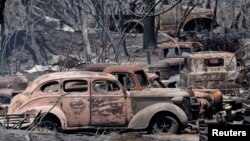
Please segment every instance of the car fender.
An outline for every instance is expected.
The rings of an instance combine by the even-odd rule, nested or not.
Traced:
[[[63,111],[56,107],[52,108],[54,106],[52,105],[48,105],[44,106],[37,106],[29,109],[28,112],[34,114],[37,116],[38,116],[37,114],[40,112],[42,113],[40,114],[50,113],[56,116],[60,120],[62,128],[67,127],[67,122],[65,114],[64,115]]]
[[[178,119],[183,125],[187,125],[188,120],[187,116],[183,110],[179,107],[174,104],[170,103],[156,103],[158,104],[151,105],[143,109],[137,113],[133,117],[130,121],[128,127],[130,129],[138,130],[139,129],[145,129],[149,126],[150,122],[154,115],[160,112],[169,112],[175,115]]]
[[[139,20],[129,20],[125,22],[124,25],[130,24],[131,23],[136,24],[142,27],[144,27],[143,22],[142,22]]]

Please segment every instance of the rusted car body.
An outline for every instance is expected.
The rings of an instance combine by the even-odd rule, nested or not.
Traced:
[[[129,90],[134,91],[139,91],[144,89],[145,88],[150,87],[150,84],[147,78],[147,76],[143,69],[141,67],[137,66],[109,66],[104,69],[104,72],[109,73],[115,75],[120,82],[125,88],[129,88]],[[125,80],[124,82],[124,77],[129,77],[130,80],[126,82]]]
[[[104,69],[109,66],[112,66],[114,64],[100,63],[96,63],[94,64],[90,64],[84,67],[84,71],[100,72],[103,72]]]
[[[199,89],[196,88],[196,89],[192,87],[195,96],[198,100],[200,104],[200,117],[205,118],[203,117],[209,118],[207,117],[212,118],[213,114],[217,113],[218,112],[222,109],[222,101],[223,103],[222,93],[217,89],[208,89],[210,88],[200,89],[203,87],[199,87]],[[184,58],[171,58],[162,60],[160,61],[164,61],[164,63],[169,65],[163,65],[161,68],[159,63],[158,65],[151,65],[149,68],[150,72],[154,72],[160,74],[161,74],[161,79],[156,81],[160,81],[160,83],[165,85],[165,86],[169,88],[173,88],[177,87],[177,83],[182,77],[179,75],[183,68],[184,62]],[[155,85],[155,86],[159,87],[163,87],[160,85]],[[181,67],[180,65],[179,67],[180,63],[181,61]],[[168,70],[167,72],[164,70]],[[150,79],[154,79],[153,77]],[[162,62],[161,65],[163,64]]]
[[[165,82],[162,82],[160,76],[154,73],[146,73],[141,67],[137,66],[123,66],[115,65],[117,66],[112,66],[108,64],[94,64],[89,66],[92,66],[86,68],[92,68],[87,70],[98,70],[103,69],[103,66],[105,66],[104,72],[110,73],[116,76],[121,83],[127,90],[132,91],[140,91],[146,88],[166,88]],[[193,91],[194,95],[198,98],[200,105],[200,111],[199,116],[202,117],[210,117],[215,113],[221,109],[222,95],[219,91],[206,89],[204,90],[198,90],[198,89]],[[176,64],[180,64],[177,62],[181,59],[177,58],[171,58],[173,59],[173,63],[169,64],[171,65]],[[124,77],[130,77],[129,82],[131,83],[129,84],[125,84]],[[182,61],[183,63],[183,58]]]
[[[200,110],[199,117],[202,118],[212,118],[213,115],[222,110],[223,100],[222,93],[217,89],[192,89],[193,92],[200,104]],[[166,83],[161,80],[158,75],[157,75],[153,73],[147,73],[150,74],[148,77],[151,82],[152,86],[156,88],[167,88]],[[167,84],[169,84],[168,82]]]
[[[204,46],[201,42],[185,41],[178,41],[177,43],[170,41],[172,42],[169,42],[163,43],[159,45],[160,54],[157,56],[159,56],[159,60],[167,58],[180,57],[185,57],[191,53],[197,52],[201,52],[199,51],[203,50]]]
[[[17,94],[22,92],[27,86],[28,84],[28,80],[26,76],[1,76],[0,79],[0,116],[3,116],[5,113],[5,105],[11,104],[10,103],[11,99]],[[1,106],[4,105],[4,107]]]
[[[185,63],[185,58],[167,58],[169,59],[164,59],[159,61],[154,64],[153,64],[148,67],[150,73],[151,72],[156,73],[158,75],[159,75],[161,80],[168,80],[170,77],[180,73],[181,69],[182,71],[183,66]]]
[[[28,84],[28,80],[27,76],[3,76],[5,77],[0,76],[0,88],[8,88],[21,89],[27,86]]]
[[[157,88],[161,88],[159,87],[163,88],[167,88],[163,82],[162,84],[162,82],[159,75],[158,75],[154,73],[146,73],[149,81],[150,81],[150,82],[152,86],[152,87]]]
[[[224,94],[233,95],[237,95],[239,91],[238,92],[238,87],[236,84],[236,80],[239,75],[239,73],[237,70],[237,63],[235,55],[233,53],[225,52],[210,51],[208,52],[201,52],[192,54],[188,60],[188,64],[189,64],[187,76],[187,86],[190,87],[197,88],[201,88],[220,89]]]
[[[211,9],[207,9],[203,8],[195,7],[189,14],[185,19],[184,23],[181,28],[184,31],[192,31],[204,29],[208,29],[209,30],[211,26],[213,14],[213,10]],[[175,7],[177,8],[172,8],[171,10],[160,15],[160,30],[167,31],[175,30],[176,29],[176,25],[180,22],[182,17],[183,17],[185,12],[189,7],[182,3],[179,4]],[[160,9],[162,11],[164,11],[170,8],[171,6],[173,6],[163,2],[163,3]],[[197,27],[196,25],[199,25],[199,23],[201,27]]]
[[[129,92],[125,91],[120,83],[115,76],[106,73],[98,72],[72,71],[74,72],[63,72],[47,74],[38,78],[30,84],[22,94],[19,94],[12,99],[8,112],[8,115],[17,115],[25,113],[36,116],[40,113],[44,114],[42,120],[54,122],[58,128],[65,130],[108,127],[124,127],[128,129],[141,130],[151,128],[156,129],[160,128],[159,122],[168,117],[168,122],[173,121],[175,126],[173,129],[171,122],[169,132],[176,133],[178,128],[183,125],[187,125],[188,121],[197,119],[192,114],[190,102],[191,98],[189,92],[181,89],[158,89],[146,88],[141,91]],[[27,126],[34,122],[36,118],[30,118],[28,123],[22,126]]]
[[[151,84],[149,80],[152,80],[156,78],[158,76],[152,76],[152,73],[151,75],[146,73],[145,72],[140,66],[120,66],[116,65],[118,66],[110,66],[104,69],[104,72],[113,74],[113,75],[117,77],[117,78],[126,90],[130,91],[130,93],[144,93],[150,89],[150,91],[149,92],[153,94],[157,94],[159,90],[168,93],[168,90],[171,90],[171,88],[165,88],[163,83],[161,81],[157,88],[155,88],[156,86]],[[185,91],[189,92],[190,96],[190,105],[192,110],[190,114],[195,118],[197,118],[198,115],[199,117],[199,106],[200,106],[195,96],[194,95],[193,91],[189,89],[185,89]],[[152,77],[150,79],[149,79],[148,76]],[[178,93],[176,93],[176,96],[178,96]],[[159,82],[159,79],[156,80]]]
[[[161,3],[159,7],[160,11],[158,12],[163,12],[163,13],[159,15],[161,16],[154,18],[156,19],[156,23],[159,21],[161,31],[170,31],[170,32],[174,31],[184,15],[186,10],[192,8],[187,6],[184,2],[182,2],[173,8],[171,9],[173,5],[166,0]],[[188,15],[185,19],[181,27],[179,28],[183,31],[199,31],[205,29],[209,30],[211,28],[212,18],[214,14],[212,9],[207,9],[203,8],[195,7]],[[144,29],[144,23],[143,18],[140,17],[130,13],[132,12],[124,10],[123,13],[122,17],[124,21],[124,27],[126,32],[131,32],[142,33]],[[109,27],[111,30],[115,30],[116,26],[116,22],[117,22],[121,19],[121,15],[117,14],[110,16],[109,21]],[[170,9],[168,12],[165,12],[167,9]]]
[[[1,75],[0,80],[0,103],[3,104],[7,104],[9,103],[11,98],[20,92],[21,92],[26,88],[28,84],[28,80],[27,76],[8,76],[2,77]],[[6,99],[10,99],[9,100],[8,100]]]
[[[184,41],[179,41],[181,42],[177,42],[177,44],[174,42],[170,42],[164,43],[159,46],[159,51],[158,58],[159,60],[155,63],[149,66],[149,71],[158,74],[161,78],[163,80],[169,80],[170,77],[175,75],[179,74],[182,69],[183,69],[183,65],[186,64],[185,59],[186,58],[192,53],[202,51],[204,46],[200,42]],[[172,84],[173,80],[169,83]]]

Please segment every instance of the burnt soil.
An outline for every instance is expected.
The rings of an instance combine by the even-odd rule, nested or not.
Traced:
[[[105,134],[92,134],[92,135],[85,133],[66,134],[64,133],[45,132],[18,130],[4,129],[0,129],[0,141],[38,141],[36,140],[43,141],[94,141],[150,141],[154,140],[175,141],[198,141],[199,139],[198,135],[196,134],[192,134],[172,135],[149,135],[141,133],[135,132],[126,133],[122,134],[115,133]]]

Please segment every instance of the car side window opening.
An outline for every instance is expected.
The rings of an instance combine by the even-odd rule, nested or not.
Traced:
[[[63,87],[64,91],[67,92],[87,92],[88,90],[88,81],[84,80],[68,80],[64,82]]]
[[[138,80],[141,86],[148,86],[149,84],[149,83],[145,74],[143,71],[136,71],[135,73]]]
[[[106,93],[115,92],[120,90],[119,86],[115,83],[111,81],[95,81],[93,87],[94,85],[94,91],[98,93]]]
[[[131,77],[132,76],[130,76],[127,74],[113,74],[115,77],[116,75],[116,77],[119,81],[124,87],[127,86],[125,87],[133,88],[135,85],[135,83]]]
[[[44,93],[54,93],[59,92],[60,88],[60,86],[58,82],[56,81],[52,81],[54,82],[50,82],[45,84],[41,87],[41,91]]]

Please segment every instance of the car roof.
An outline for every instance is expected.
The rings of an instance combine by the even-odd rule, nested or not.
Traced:
[[[97,78],[104,79],[113,80],[117,80],[116,77],[111,74],[106,73],[102,72],[98,72],[80,71],[70,71],[66,72],[58,72],[46,74],[39,77],[32,82],[26,89],[24,93],[32,91],[36,88],[41,84],[51,80],[66,79],[80,79],[84,78],[89,79],[93,79]]]
[[[164,49],[177,48],[178,46],[182,48],[201,48],[203,47],[202,43],[198,42],[186,41],[181,41],[177,42],[177,45],[176,43],[171,41],[172,42],[161,43],[163,44],[159,45],[160,50],[161,49]]]
[[[189,57],[192,58],[198,59],[201,58],[233,58],[234,56],[234,54],[229,52],[217,51],[205,51],[201,52],[198,52],[194,53]]]
[[[118,65],[114,65],[116,66],[109,66],[104,69],[104,72],[112,73],[113,72],[124,72],[135,73],[133,72],[143,70],[143,68],[139,66],[135,65],[129,66],[130,65],[127,66],[123,65],[125,66]]]
[[[101,72],[107,67],[113,65],[113,64],[99,63],[95,63],[97,64],[91,64],[87,65],[84,69],[84,71],[90,71]]]

